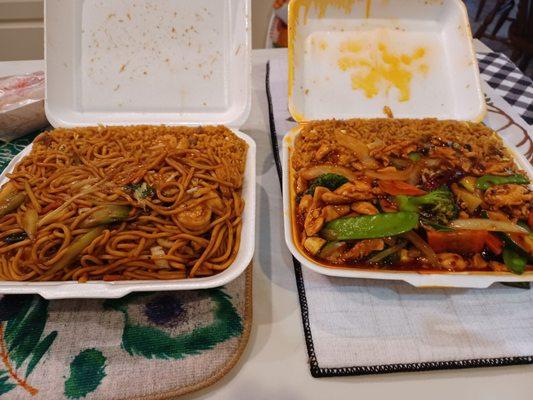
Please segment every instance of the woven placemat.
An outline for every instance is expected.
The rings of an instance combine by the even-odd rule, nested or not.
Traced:
[[[246,345],[250,332],[252,317],[252,266],[244,274],[224,287],[206,290],[171,292],[133,293],[120,299],[96,300],[62,300],[48,301],[39,296],[11,295],[0,297],[0,397],[8,399],[151,399],[167,399],[198,390],[217,382],[236,364]],[[34,138],[30,136],[9,143],[0,143],[0,171],[7,165],[8,161]]]

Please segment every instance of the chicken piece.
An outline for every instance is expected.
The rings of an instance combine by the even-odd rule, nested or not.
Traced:
[[[316,160],[320,161],[328,155],[333,149],[330,145],[323,143],[316,152],[315,156]]]
[[[356,202],[351,205],[351,209],[359,214],[368,215],[374,215],[379,213],[378,209],[371,203],[369,202]]]
[[[326,204],[348,204],[352,202],[350,198],[337,194],[333,192],[327,191],[328,192],[324,192],[321,199]]]
[[[417,145],[411,141],[406,140],[383,147],[376,148],[370,151],[370,155],[374,156],[378,158],[382,158],[391,155],[395,155],[399,156],[404,155],[408,155],[409,153],[417,151]]]
[[[374,251],[380,251],[384,249],[384,241],[381,239],[370,239],[366,240],[363,240],[359,242],[353,247],[345,253],[343,255],[343,259],[347,260],[358,260],[363,258],[367,256]]]
[[[483,258],[480,254],[475,254],[472,259],[471,262],[471,264],[472,268],[477,269],[483,269],[487,268],[488,264]]]
[[[495,261],[491,261],[489,262],[489,266],[493,271],[500,272],[509,272],[509,270],[506,265]]]
[[[311,195],[307,194],[303,196],[300,201],[298,207],[300,213],[304,213],[308,211],[311,207],[313,202],[313,198]]]
[[[361,180],[354,182],[350,182],[343,185],[335,190],[334,193],[352,200],[365,200],[372,199],[374,196],[370,189],[372,189],[371,184],[365,181]]]
[[[304,228],[307,236],[313,236],[317,234],[322,228],[325,222],[322,212],[321,208],[315,208],[310,211],[306,216],[304,224]]]
[[[504,173],[504,174],[510,169],[512,169],[513,165],[513,161],[489,161],[487,162],[482,162],[481,164],[484,168],[484,173],[487,174],[499,174]]]
[[[441,253],[437,255],[439,263],[443,268],[453,271],[460,271],[466,269],[467,263],[460,255],[453,253]]]
[[[491,187],[485,191],[484,198],[486,203],[497,207],[510,206],[518,206],[524,204],[528,204],[533,201],[533,194],[526,187],[515,184],[504,184],[502,185],[496,185]]]
[[[327,188],[319,186],[315,189],[313,197],[313,201],[312,206],[311,208],[315,208],[322,207],[324,203],[323,196],[326,193],[331,192]]]
[[[346,215],[351,212],[350,211],[350,207],[346,205],[328,205],[322,209],[322,214],[325,218],[325,222],[328,222],[337,219]]]
[[[308,189],[308,185],[307,181],[300,176],[297,177],[295,184],[295,188],[296,194],[300,194],[304,192]]]

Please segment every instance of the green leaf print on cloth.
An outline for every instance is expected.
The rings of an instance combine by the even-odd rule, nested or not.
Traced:
[[[65,388],[64,392],[65,396],[71,399],[76,399],[84,397],[95,390],[100,384],[102,380],[106,375],[105,371],[106,359],[101,352],[95,349],[88,349],[79,353],[70,364],[70,374],[68,378],[65,382]]]
[[[0,298],[0,340],[0,355],[2,367],[0,371],[0,393],[6,393],[14,388],[19,386],[33,396],[39,391],[25,380],[28,377],[53,343],[57,335],[57,331],[50,332],[45,338],[41,340],[48,317],[48,302],[39,296],[31,296],[11,295]],[[25,373],[21,371],[26,363]]]
[[[200,292],[180,292],[164,294],[132,294],[118,300],[107,300],[104,304],[104,308],[118,310],[123,313],[125,322],[122,338],[122,348],[131,355],[138,355],[146,358],[169,359],[179,359],[189,355],[199,354],[233,337],[240,336],[243,330],[241,318],[230,301],[230,297],[220,289],[212,289]],[[203,326],[195,326],[195,319],[205,320],[208,313],[210,324]],[[154,298],[146,299],[146,295]],[[195,306],[190,310],[191,304]]]

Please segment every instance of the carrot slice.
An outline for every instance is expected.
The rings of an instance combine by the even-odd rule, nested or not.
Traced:
[[[415,186],[405,182],[396,180],[380,180],[378,183],[380,188],[386,193],[392,195],[401,195],[420,196],[426,194],[426,192],[420,189]]]

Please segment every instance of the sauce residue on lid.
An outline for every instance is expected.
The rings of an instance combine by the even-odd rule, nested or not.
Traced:
[[[363,47],[360,42],[349,40],[340,44],[341,56],[336,63],[343,72],[351,71],[351,82],[353,90],[362,90],[367,98],[373,98],[383,89],[387,95],[392,87],[396,88],[399,93],[398,101],[402,102],[410,100],[410,87],[413,75],[417,71],[423,74],[427,73],[429,69],[428,65],[422,61],[426,55],[425,47],[417,47],[412,53],[396,54],[390,51],[385,43],[379,42],[376,49],[372,49],[370,53],[361,53]]]

